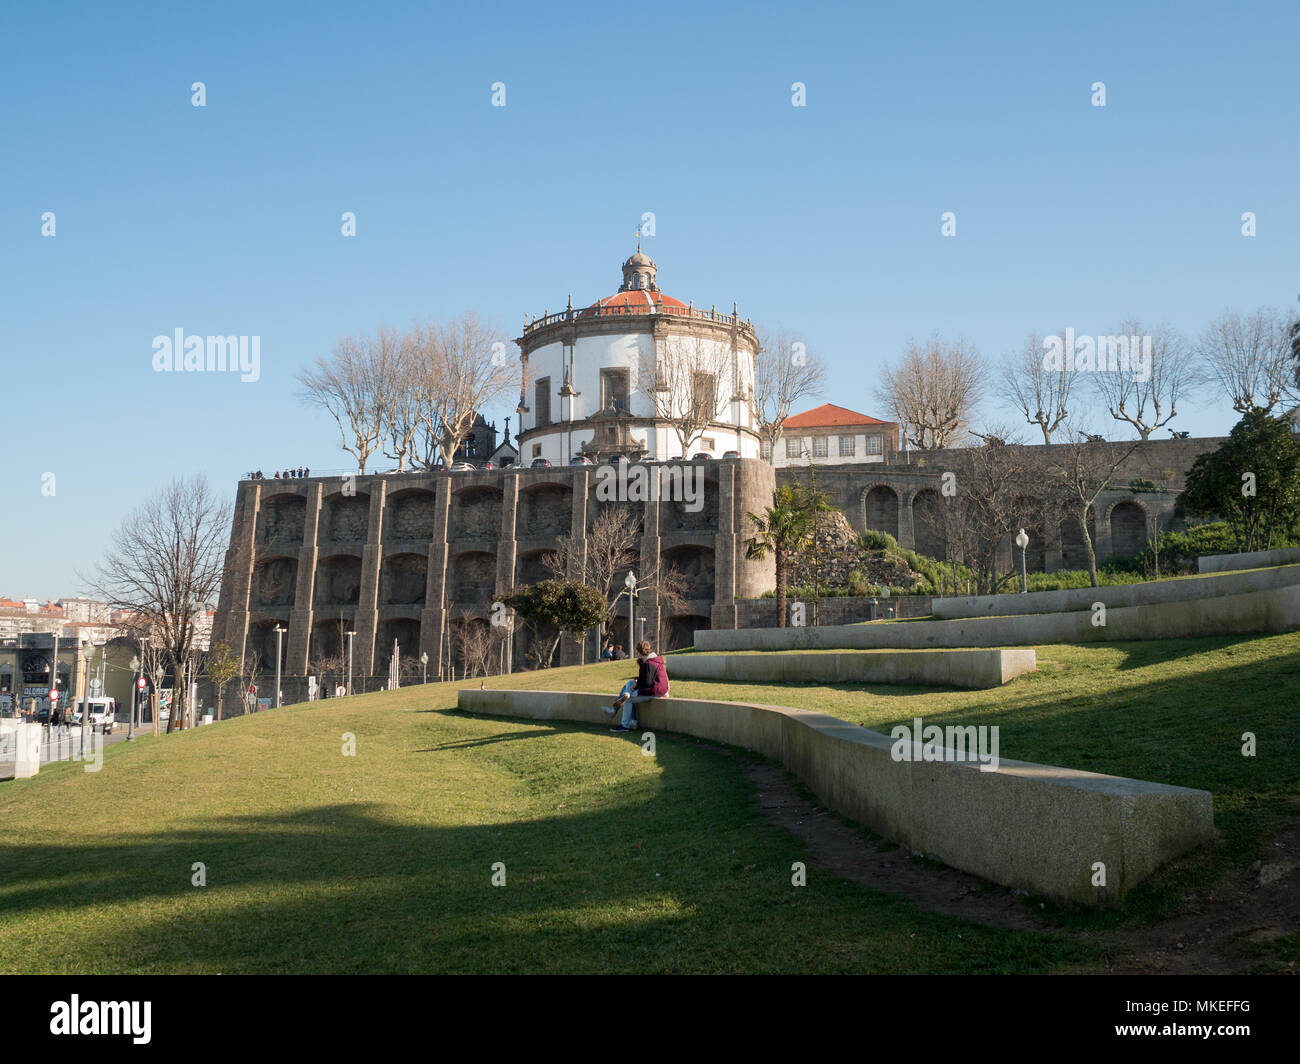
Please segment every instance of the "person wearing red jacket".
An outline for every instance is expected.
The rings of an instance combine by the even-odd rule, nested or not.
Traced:
[[[635,706],[655,698],[669,695],[669,682],[664,659],[654,651],[649,640],[643,640],[636,646],[638,665],[638,677],[626,684],[612,706],[603,707],[606,714],[612,716],[622,707],[622,717],[619,724],[611,728],[611,731],[620,732],[630,731],[638,727]]]

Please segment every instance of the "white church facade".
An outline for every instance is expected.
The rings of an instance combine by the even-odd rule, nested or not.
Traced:
[[[759,458],[760,447],[752,405],[758,343],[752,323],[741,319],[734,305],[732,314],[699,308],[666,295],[657,287],[657,266],[639,249],[622,265],[623,281],[616,293],[586,307],[545,314],[528,322],[518,340],[524,380],[519,405],[519,464],[526,467],[539,458],[564,466],[580,455],[597,462],[619,454],[634,460],[666,460],[694,456]]]

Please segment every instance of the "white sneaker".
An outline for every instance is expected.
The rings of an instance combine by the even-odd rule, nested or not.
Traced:
[[[605,714],[610,716],[614,715],[618,711],[612,706],[603,706],[602,708]]]

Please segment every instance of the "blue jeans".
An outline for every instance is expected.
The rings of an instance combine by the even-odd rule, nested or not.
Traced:
[[[626,699],[622,710],[621,725],[629,728],[636,719],[635,712],[635,706],[650,700],[654,696],[648,695],[635,695],[637,680],[630,680],[625,684],[618,697]]]

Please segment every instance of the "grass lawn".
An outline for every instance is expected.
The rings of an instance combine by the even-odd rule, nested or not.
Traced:
[[[743,774],[743,757],[679,736],[659,735],[656,758],[642,756],[638,742],[583,726],[474,717],[454,710],[456,685],[430,685],[268,712],[189,732],[108,747],[99,774],[72,763],[45,767],[35,780],[0,782],[0,972],[1052,972],[1096,969],[1100,947],[1076,930],[1147,919],[1176,904],[1182,890],[1253,854],[1297,793],[1295,684],[1300,674],[1300,634],[1273,637],[1039,648],[1039,672],[998,690],[973,692],[866,685],[744,687],[730,683],[675,682],[674,694],[803,706],[878,728],[917,717],[1001,726],[1001,755],[1211,789],[1222,839],[1218,850],[1139,890],[1123,917],[1062,912],[1062,931],[1048,935],[980,927],[808,868],[808,887],[791,887],[791,862],[810,859],[799,840],[765,819]],[[629,662],[490,679],[489,686],[614,691]],[[1258,736],[1258,757],[1241,757],[1241,732]],[[506,886],[490,885],[495,861],[506,865]],[[206,886],[191,885],[195,861],[206,865]],[[356,736],[356,757],[341,754],[345,731]]]

